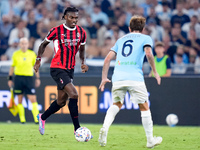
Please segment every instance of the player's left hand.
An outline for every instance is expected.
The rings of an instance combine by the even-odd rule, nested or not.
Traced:
[[[40,86],[41,82],[40,79],[36,79],[35,82],[35,86],[36,88]]]
[[[34,67],[35,72],[37,73],[39,69],[40,65],[40,60],[36,60]]]
[[[101,91],[104,91],[105,84],[108,82],[112,82],[107,78],[106,79],[102,79],[101,83],[99,87],[100,90],[101,88]]]
[[[81,65],[82,73],[83,73],[87,72],[89,68],[87,65],[83,64]]]

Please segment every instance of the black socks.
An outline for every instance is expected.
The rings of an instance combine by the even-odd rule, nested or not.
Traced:
[[[76,99],[70,98],[69,101],[68,106],[70,113],[74,126],[75,131],[80,127],[78,117],[78,104],[77,106],[78,99]]]
[[[56,100],[52,103],[51,103],[50,107],[42,114],[41,119],[44,120],[45,120],[51,115],[58,111],[61,107],[57,104],[57,100]]]

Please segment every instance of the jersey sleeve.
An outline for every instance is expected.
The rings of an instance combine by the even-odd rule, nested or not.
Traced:
[[[118,40],[113,47],[112,46],[111,50],[117,53],[118,49]]]
[[[166,61],[167,69],[171,69],[171,59],[168,57]]]
[[[145,40],[143,48],[148,47],[146,46],[153,48],[153,42],[151,37],[149,36],[147,36],[146,40]]]
[[[85,45],[87,36],[86,33],[86,32],[83,28],[83,32],[82,35],[83,33],[81,41],[81,45]]]
[[[12,67],[16,66],[16,53],[13,53],[12,58],[12,64],[11,65]]]
[[[55,40],[57,35],[56,33],[56,29],[54,28],[52,28],[48,33],[45,39],[49,42],[52,40]]]

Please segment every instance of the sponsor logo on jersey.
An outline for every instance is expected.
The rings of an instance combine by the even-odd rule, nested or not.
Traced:
[[[63,81],[60,77],[60,81],[62,85],[63,83]]]

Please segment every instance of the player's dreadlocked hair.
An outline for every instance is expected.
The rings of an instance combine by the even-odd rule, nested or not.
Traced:
[[[78,12],[79,10],[75,7],[67,7],[64,12],[63,17],[62,15],[62,19],[64,19],[64,16],[69,12]]]

